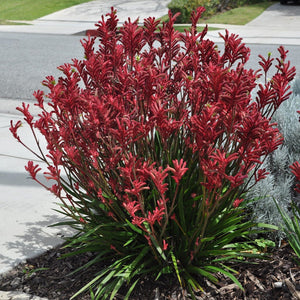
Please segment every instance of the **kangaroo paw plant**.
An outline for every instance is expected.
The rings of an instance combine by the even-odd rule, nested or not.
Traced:
[[[224,50],[220,51],[216,45],[206,37],[207,28],[197,33],[197,22],[204,8],[200,8],[192,14],[191,29],[182,34],[174,30],[175,17],[169,12],[169,22],[160,25],[158,20],[150,17],[144,20],[144,26],[138,27],[138,21],[129,20],[119,29],[116,11],[112,8],[111,12],[97,23],[97,36],[82,40],[85,58],[59,67],[63,74],[57,81],[51,75],[42,83],[50,89],[48,95],[38,90],[34,95],[41,112],[35,119],[25,104],[18,108],[25,116],[24,120],[30,128],[40,151],[33,151],[37,158],[46,163],[45,169],[29,160],[26,167],[32,178],[53,193],[61,201],[59,210],[71,220],[65,223],[75,228],[78,233],[69,241],[75,252],[94,251],[97,255],[89,264],[104,260],[110,265],[95,275],[94,279],[81,290],[92,289],[93,297],[99,299],[114,298],[122,286],[125,290],[123,298],[127,299],[141,278],[146,275],[154,280],[166,274],[176,277],[182,288],[194,299],[196,291],[201,290],[201,276],[215,282],[220,271],[241,286],[234,275],[235,271],[225,265],[227,260],[255,255],[249,235],[254,224],[245,217],[243,199],[252,175],[257,182],[267,175],[260,167],[265,158],[282,143],[282,136],[270,118],[283,101],[288,100],[289,84],[296,72],[286,60],[287,51],[280,47],[276,65],[277,71],[270,81],[257,85],[256,80],[267,73],[273,61],[269,58],[261,58],[262,71],[244,68],[251,52],[238,36],[226,32],[223,36]],[[12,123],[10,129],[14,137],[28,149],[32,149],[31,145],[25,145],[19,134],[22,122]],[[49,180],[49,187],[39,180],[39,171]],[[42,135],[47,146],[45,151],[39,143]],[[253,99],[251,92],[258,87],[257,97]]]

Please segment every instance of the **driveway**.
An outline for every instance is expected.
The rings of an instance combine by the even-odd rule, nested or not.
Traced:
[[[91,22],[95,23],[99,21],[102,15],[109,12],[113,6],[117,11],[119,22],[123,22],[127,20],[129,16],[133,20],[139,18],[141,21],[149,16],[160,17],[167,14],[168,10],[167,6],[170,0],[99,0],[88,2],[65,9],[46,16],[39,19],[41,21],[57,21],[61,20],[64,21],[79,22],[77,21],[86,22]]]
[[[294,4],[283,5],[276,3],[270,7],[254,20],[243,26],[216,24],[210,24],[211,27],[226,28],[232,33],[235,33],[240,35],[246,43],[265,44],[269,44],[300,45],[300,5]],[[216,42],[222,41],[218,36],[218,31],[210,31],[207,36]]]

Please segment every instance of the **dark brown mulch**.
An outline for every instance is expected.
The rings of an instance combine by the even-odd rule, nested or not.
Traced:
[[[286,244],[279,249],[274,250],[269,261],[263,261],[255,259],[249,260],[249,263],[240,262],[231,264],[232,267],[239,272],[238,278],[245,290],[241,290],[229,279],[219,275],[220,280],[217,285],[202,279],[202,284],[205,289],[205,293],[198,293],[197,299],[207,300],[230,299],[230,300],[239,299],[255,300],[300,299],[300,266],[295,262],[296,258],[289,246]],[[17,290],[54,300],[65,300],[69,298],[86,283],[90,281],[95,272],[105,268],[104,264],[92,267],[89,271],[76,273],[69,277],[70,272],[92,259],[93,254],[84,254],[61,260],[57,260],[66,250],[59,247],[48,251],[42,255],[33,259],[28,259],[27,262],[19,265],[9,272],[0,276],[0,290],[8,291]],[[143,280],[136,288],[131,298],[133,300],[175,300],[184,299],[180,288],[174,279],[168,278],[164,278],[159,281],[154,282],[149,279]],[[89,293],[79,295],[76,299],[85,300],[90,299]],[[122,294],[115,298],[122,299]],[[185,292],[185,299],[189,299]]]

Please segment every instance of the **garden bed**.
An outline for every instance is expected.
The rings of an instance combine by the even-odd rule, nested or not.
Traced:
[[[276,249],[272,252],[269,260],[263,261],[255,259],[250,259],[248,263],[233,263],[230,265],[240,273],[237,277],[246,291],[239,290],[227,277],[219,276],[220,281],[215,285],[207,281],[202,280],[202,285],[205,289],[205,293],[197,293],[197,299],[261,299],[265,300],[270,299],[300,299],[300,268],[295,261],[296,257],[288,244],[284,244],[278,249]],[[94,273],[105,267],[105,264],[97,264],[87,271],[76,273],[70,276],[70,273],[93,258],[93,253],[62,259],[57,259],[68,250],[57,247],[33,259],[29,259],[24,263],[20,264],[4,275],[0,277],[0,290],[25,292],[39,296],[46,297],[50,300],[64,300],[68,299],[85,284],[93,279]],[[182,299],[180,288],[175,278],[166,277],[158,281],[146,279],[136,286],[136,288],[130,299],[135,300],[147,299],[151,300]],[[89,292],[83,295],[79,295],[76,299],[86,300],[90,299]],[[122,295],[120,294],[114,299],[122,299]]]

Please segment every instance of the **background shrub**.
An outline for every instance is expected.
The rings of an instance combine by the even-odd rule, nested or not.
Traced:
[[[222,12],[226,10],[231,9],[247,4],[262,2],[267,0],[259,1],[261,0],[203,0],[173,0],[169,3],[168,7],[173,14],[180,12],[180,16],[176,19],[176,23],[191,23],[190,17],[192,12],[199,7],[205,7],[205,12],[203,13],[203,17],[209,17],[219,12]]]

